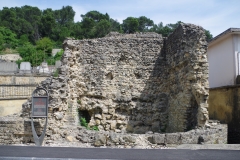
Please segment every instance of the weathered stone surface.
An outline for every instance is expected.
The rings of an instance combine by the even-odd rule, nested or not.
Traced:
[[[165,134],[154,134],[151,138],[150,143],[152,141],[153,144],[164,144],[165,142]]]
[[[206,53],[207,45],[203,28],[190,24],[181,24],[169,37],[165,38],[158,34],[154,33],[118,34],[114,33],[112,37],[84,40],[80,40],[66,39],[63,44],[64,52],[62,59],[62,65],[59,71],[59,77],[52,77],[42,82],[39,86],[48,89],[50,96],[49,126],[47,130],[49,143],[54,143],[53,139],[59,135],[61,141],[65,141],[70,136],[75,138],[82,144],[89,143],[94,146],[116,146],[128,148],[148,147],[153,148],[163,143],[172,144],[179,144],[187,142],[186,138],[192,131],[195,134],[189,142],[196,141],[196,137],[205,143],[211,143],[218,137],[219,144],[225,141],[226,137],[219,129],[214,127],[208,123],[207,99],[208,97],[208,71],[207,58]],[[79,123],[79,116],[86,119],[89,128],[98,127],[99,132],[91,131],[85,129],[81,127],[76,127]],[[24,104],[23,109],[22,117],[28,119],[31,105],[30,99],[29,102]],[[7,143],[16,143],[9,139]],[[40,125],[44,123],[40,120],[38,120]],[[207,134],[208,132],[207,127],[211,133]],[[59,127],[59,131],[54,129]],[[5,134],[3,139],[7,138]],[[18,140],[19,143],[24,140]],[[199,130],[191,130],[197,128]],[[31,141],[27,137],[27,141]],[[153,133],[152,138],[150,133]],[[219,128],[226,128],[222,126]]]
[[[67,136],[66,139],[67,141],[72,142],[76,139],[75,138],[71,136]]]
[[[57,120],[59,120],[63,119],[63,113],[59,112],[55,112],[54,115]]]
[[[168,133],[170,134],[166,134],[166,143],[169,144],[180,144],[181,143],[180,140],[180,134],[178,133]]]
[[[95,136],[95,140],[94,145],[97,146],[102,146],[106,144],[106,136],[103,134],[96,134]]]
[[[164,39],[159,34],[151,33],[124,35],[113,33],[109,34],[106,38],[90,40],[75,40],[69,39],[64,42],[65,51],[63,60],[64,64],[61,68],[61,72],[67,80],[64,82],[68,89],[62,90],[60,95],[55,94],[54,96],[73,108],[77,108],[81,110],[89,112],[90,118],[90,127],[96,125],[102,130],[120,132],[144,133],[149,131],[158,132],[167,132],[186,131],[196,127],[203,127],[208,119],[207,103],[208,91],[208,85],[207,81],[208,73],[203,71],[208,70],[206,58],[206,50],[207,48],[204,31],[201,27],[189,24],[182,24],[168,38]],[[76,102],[81,100],[81,104]],[[113,34],[113,37],[108,37]]]

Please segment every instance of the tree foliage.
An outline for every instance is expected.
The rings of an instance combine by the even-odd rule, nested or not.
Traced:
[[[16,47],[18,44],[18,40],[16,38],[16,34],[14,33],[9,29],[5,27],[1,27],[0,25],[0,50],[2,50],[8,48],[16,48]]]
[[[209,30],[205,30],[205,33],[207,42],[209,42],[213,37]]]
[[[126,33],[134,33],[138,31],[139,23],[137,18],[131,17],[129,17],[124,20],[123,21],[123,25],[122,23],[123,29],[123,31]]]
[[[42,10],[36,7],[26,5],[21,7],[3,7],[0,11],[0,51],[9,48],[16,48],[23,57],[24,60],[29,61],[35,66],[40,64],[40,62],[45,60],[52,64],[53,60],[57,60],[49,54],[52,48],[57,46],[59,48],[61,47],[63,40],[67,37],[73,37],[79,39],[85,39],[103,37],[112,31],[117,32],[124,33],[147,32],[155,32],[161,34],[165,37],[172,33],[181,22],[179,21],[175,23],[163,25],[163,23],[156,24],[150,19],[144,16],[137,17],[128,17],[124,19],[122,24],[112,18],[106,13],[104,14],[94,10],[90,11],[85,14],[79,15],[82,19],[80,22],[74,22],[75,12],[71,6],[64,6],[60,9],[56,10],[49,8]],[[211,41],[212,37],[210,31],[206,30],[205,31],[207,41]]]
[[[62,41],[67,37],[74,37],[78,39],[86,39],[90,38],[103,37],[111,31],[123,33],[148,32],[156,32],[166,37],[178,26],[181,21],[179,21],[176,23],[163,25],[163,23],[156,24],[150,19],[144,16],[137,17],[128,17],[124,19],[122,25],[116,20],[112,19],[107,13],[103,14],[96,10],[90,11],[85,14],[80,15],[82,19],[80,22],[74,22],[75,12],[71,6],[63,6],[61,9],[55,10],[48,8],[44,10],[40,10],[39,8],[26,5],[21,7],[11,7],[13,8],[4,7],[0,12],[0,26],[5,27],[9,29],[16,34],[16,38],[20,39],[22,35],[25,35],[24,39],[28,39],[32,44],[36,44],[36,42],[44,37],[47,37],[54,41],[57,46],[61,46]],[[208,42],[212,37],[211,33],[207,30],[205,31]],[[20,42],[22,42],[23,38]]]
[[[144,16],[142,16],[138,18],[139,25],[138,30],[138,31],[143,32],[149,31],[147,30],[151,27],[153,27],[154,23],[152,20]]]
[[[47,37],[45,37],[41,39],[36,42],[36,49],[44,51],[44,53],[52,54],[51,53],[51,52],[53,48],[54,43],[51,41],[52,40]]]
[[[43,51],[39,50],[37,50],[35,46],[28,42],[29,43],[26,43],[22,46],[17,49],[19,53],[22,58],[22,60],[18,60],[17,63],[20,64],[20,63],[25,61],[30,62],[32,66],[37,66],[41,64],[44,60],[45,55]]]

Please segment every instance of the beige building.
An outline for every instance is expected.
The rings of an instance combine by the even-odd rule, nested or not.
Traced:
[[[229,29],[225,31],[211,40],[208,45],[208,52],[207,52],[209,64],[209,84],[210,88],[212,88],[236,84],[236,79],[237,75],[240,75],[240,63],[239,65],[240,59],[240,28],[229,28]]]

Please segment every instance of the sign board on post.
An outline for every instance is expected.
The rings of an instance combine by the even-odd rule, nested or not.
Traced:
[[[38,96],[40,97],[33,97],[32,106],[32,117],[47,117],[48,104],[47,103],[48,97],[46,96],[40,96],[42,97]]]
[[[47,123],[48,117],[48,93],[46,89],[42,88],[38,88],[34,90],[32,96],[32,112],[31,121],[33,137],[36,145],[39,146],[41,146],[42,145],[46,130]],[[44,129],[40,137],[39,138],[34,127],[33,118],[46,118],[45,122]],[[40,92],[40,96],[39,94]]]

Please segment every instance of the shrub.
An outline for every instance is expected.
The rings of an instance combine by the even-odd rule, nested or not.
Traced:
[[[98,126],[92,126],[91,128],[89,127],[87,122],[86,119],[81,117],[80,120],[81,127],[82,126],[86,127],[86,129],[91,130],[99,131]]]

